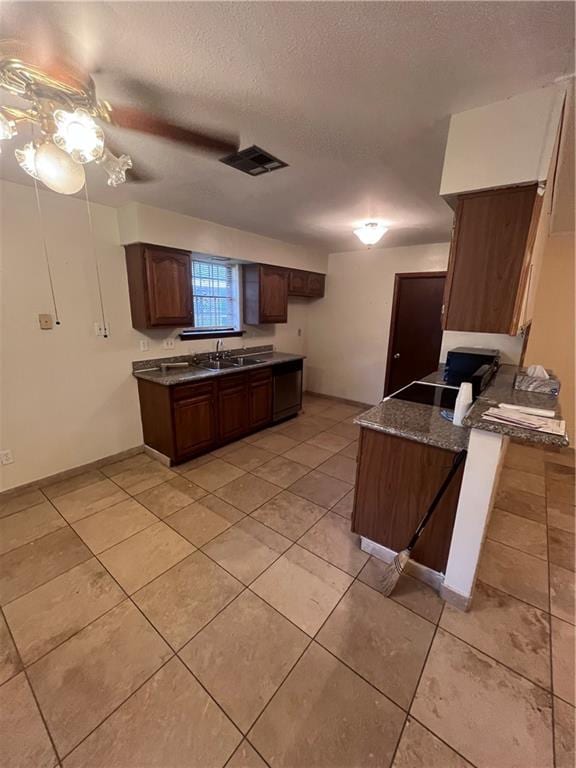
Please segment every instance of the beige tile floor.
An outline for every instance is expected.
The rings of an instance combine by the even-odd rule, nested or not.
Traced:
[[[432,590],[405,575],[390,599],[377,591],[383,564],[361,552],[350,527],[358,433],[351,405],[307,396],[300,417],[169,471],[143,454],[0,502],[0,763],[3,768],[144,768],[266,768],[550,768],[574,767],[574,454],[510,446],[488,532],[472,609],[465,615],[444,604]]]

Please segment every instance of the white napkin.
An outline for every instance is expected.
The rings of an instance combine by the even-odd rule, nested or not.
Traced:
[[[544,367],[540,365],[532,365],[527,368],[527,375],[535,378],[544,379],[548,379],[549,375]]]

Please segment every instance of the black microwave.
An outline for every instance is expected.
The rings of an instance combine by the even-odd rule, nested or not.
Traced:
[[[476,398],[486,387],[500,366],[500,352],[496,349],[487,349],[476,347],[458,347],[448,351],[444,371],[444,381],[451,386],[458,386],[465,381],[473,383],[473,394]]]

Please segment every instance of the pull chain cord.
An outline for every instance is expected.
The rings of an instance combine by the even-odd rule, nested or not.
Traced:
[[[40,200],[37,180],[34,177],[34,184],[36,201],[40,225],[43,247],[44,254],[47,270],[52,301],[54,312],[56,325],[60,325],[60,322],[55,293],[51,268],[48,251],[43,217]]]
[[[103,337],[108,339],[108,328],[105,315],[101,281],[99,260],[98,260],[91,209],[89,201],[87,185],[87,180],[84,187],[87,211],[90,233],[92,244],[93,257],[97,281],[101,317],[102,321]]]

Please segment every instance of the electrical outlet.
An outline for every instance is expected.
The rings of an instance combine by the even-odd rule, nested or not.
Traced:
[[[174,338],[168,338],[164,340],[162,345],[164,349],[174,349],[175,345],[175,342]]]
[[[148,339],[141,339],[139,343],[139,345],[140,351],[145,352],[149,350],[149,343]]]
[[[96,336],[101,337],[106,337],[110,336],[110,328],[109,323],[104,324],[98,321],[94,323],[94,332]]]
[[[13,463],[14,459],[11,450],[8,449],[0,451],[0,465],[7,465]]]

